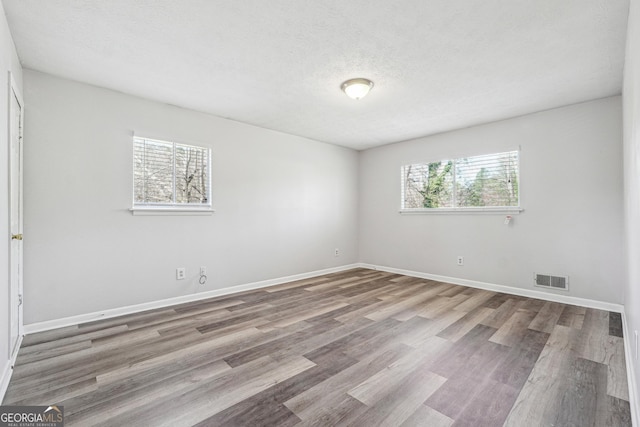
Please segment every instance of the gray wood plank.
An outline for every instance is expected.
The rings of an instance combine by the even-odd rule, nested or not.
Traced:
[[[555,303],[367,269],[355,269],[260,289],[68,327],[25,337],[3,404],[64,404],[67,425],[278,426],[376,425],[431,426],[470,425],[566,425],[631,426],[620,315],[615,313]]]

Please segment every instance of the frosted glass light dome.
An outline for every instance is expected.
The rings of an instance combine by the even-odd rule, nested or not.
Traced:
[[[365,78],[356,78],[345,81],[341,86],[346,95],[353,99],[357,100],[362,98],[367,95],[373,86],[373,82]]]

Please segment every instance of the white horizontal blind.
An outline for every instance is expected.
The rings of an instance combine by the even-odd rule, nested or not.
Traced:
[[[211,206],[210,197],[210,149],[207,148],[136,137],[134,141],[133,157],[134,161],[134,207],[149,206],[171,207],[180,206],[207,207]]]
[[[426,163],[406,165],[401,168],[402,178],[402,209],[465,208],[490,207],[519,207],[519,151],[514,151]]]
[[[507,152],[457,159],[455,163],[456,201],[456,207],[519,207],[518,180],[518,151]]]

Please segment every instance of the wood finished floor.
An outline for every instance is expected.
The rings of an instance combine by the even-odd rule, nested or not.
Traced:
[[[358,269],[278,286],[25,336],[3,405],[64,405],[66,426],[292,426],[296,425],[411,426],[631,426],[620,314],[492,292],[365,269]]]

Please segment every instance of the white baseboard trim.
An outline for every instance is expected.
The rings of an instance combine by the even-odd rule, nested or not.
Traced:
[[[616,312],[623,312],[622,305],[563,295],[553,294],[535,290],[530,290],[471,280],[438,275],[364,263],[356,263],[332,268],[256,282],[161,300],[79,315],[24,325],[24,334],[31,334],[95,321],[190,302],[261,288],[347,270],[355,268],[365,268],[444,282],[493,291],[522,296]]]
[[[580,306],[615,312],[622,313],[624,308],[621,304],[610,303],[587,299],[565,295],[553,294],[535,290],[531,290],[489,283],[471,280],[431,274],[383,266],[372,265],[372,264],[361,263],[357,265],[362,268],[366,268],[410,276],[460,285],[503,293],[515,295]]]
[[[0,403],[3,401],[11,378],[13,369],[12,368],[12,364],[11,360],[7,360],[5,364],[4,368],[2,372],[2,376],[0,379]]]
[[[24,331],[26,335],[59,328],[78,325],[84,323],[155,309],[231,294],[241,292],[263,288],[289,282],[306,279],[351,269],[358,268],[358,264],[347,265],[267,280],[255,282],[203,292],[139,304],[101,311],[24,325]]]
[[[640,426],[640,403],[638,400],[637,392],[638,390],[635,378],[634,366],[632,356],[635,360],[635,355],[633,355],[632,350],[631,330],[628,327],[625,312],[622,312],[623,331],[626,367],[627,373],[629,394],[630,410],[631,412],[632,426]]]
[[[6,362],[0,378],[0,405],[3,401],[8,388],[13,371],[13,367],[15,364],[18,353],[16,350],[11,359],[7,360]],[[18,340],[17,347],[20,348],[22,342],[23,336],[19,336]]]

